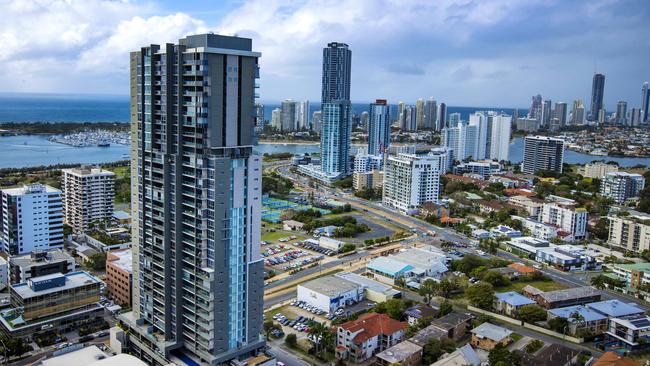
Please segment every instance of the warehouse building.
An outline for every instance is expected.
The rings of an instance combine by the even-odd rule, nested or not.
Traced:
[[[363,286],[351,281],[335,276],[326,276],[306,282],[297,286],[297,299],[328,313],[332,313],[338,309],[358,302],[364,299],[364,290]]]

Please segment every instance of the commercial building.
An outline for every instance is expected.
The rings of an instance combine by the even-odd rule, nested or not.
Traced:
[[[63,215],[61,197],[61,191],[46,185],[38,184],[33,184],[15,188],[3,189],[0,193],[0,243],[2,251],[10,255],[18,255],[28,253],[37,250],[47,250],[57,248],[63,248]]]
[[[364,291],[363,286],[351,281],[346,280],[340,277],[332,276],[325,276],[297,285],[297,300],[305,302],[323,311],[330,313],[334,313],[337,309],[352,305],[364,299]]]
[[[592,178],[601,179],[607,174],[613,172],[618,172],[618,166],[613,164],[607,164],[603,162],[594,162],[592,163],[588,163],[578,168],[578,174],[579,174],[586,178]]]
[[[353,363],[360,363],[370,358],[378,353],[390,348],[400,342],[404,336],[408,324],[404,322],[400,322],[391,318],[387,314],[369,313],[361,315],[357,320],[350,321],[339,325],[337,329],[336,348],[336,357],[339,359],[348,360]]]
[[[95,317],[103,316],[103,307],[99,306],[101,281],[87,272],[80,271],[63,274],[59,273],[32,278],[25,283],[11,285],[9,289],[11,300],[11,307],[0,311],[0,323],[6,336],[23,338],[30,337],[33,333],[48,329],[56,331],[65,332],[75,328],[83,324],[95,321]]]
[[[114,189],[115,173],[99,168],[93,168],[86,166],[82,166],[78,168],[66,169],[62,169],[62,198],[64,217],[65,222],[78,232],[83,232],[87,230],[90,224],[95,222],[109,219],[112,217],[114,208],[113,203],[115,193]]]
[[[375,102],[370,104],[369,122],[368,129],[368,153],[371,155],[378,155],[384,153],[388,148],[390,144],[390,132],[391,118],[390,107],[385,99],[377,99]]]
[[[264,264],[260,257],[261,158],[253,153],[255,89],[259,71],[258,60],[260,54],[252,51],[252,39],[201,33],[180,39],[177,44],[149,45],[131,53],[132,205],[133,209],[133,311],[120,314],[121,323],[128,330],[126,346],[131,353],[151,364],[164,364],[173,350],[198,363],[217,365],[257,354],[266,344],[260,334],[262,326]]]
[[[417,211],[420,205],[426,202],[439,203],[441,188],[441,177],[448,169],[449,157],[447,149],[435,149],[427,154],[420,155],[403,153],[389,157],[386,163],[384,174],[384,193],[382,202],[386,206],[408,214]]]
[[[474,161],[466,163],[462,163],[457,165],[453,167],[453,174],[458,175],[468,174],[477,175],[481,176],[482,179],[487,180],[494,174],[497,174],[501,172],[501,168],[500,163],[489,160],[484,160],[482,161]]]
[[[586,254],[586,250],[582,247],[570,245],[550,245],[547,247],[537,248],[535,260],[542,263],[545,263],[558,269],[565,271],[576,271],[597,270],[601,270],[601,263],[596,258]]]
[[[528,285],[522,289],[522,293],[533,300],[539,305],[547,309],[551,309],[577,305],[582,305],[598,301],[601,299],[601,293],[595,289],[589,286],[578,287],[566,289],[544,292],[532,286]]]
[[[106,274],[105,279],[108,296],[117,304],[131,306],[132,300],[132,267],[133,261],[131,248],[121,250],[111,251],[107,253],[106,266]]]
[[[600,192],[601,195],[612,199],[618,204],[624,204],[628,199],[638,197],[640,193],[645,187],[645,178],[639,174],[623,172],[608,172],[601,181]]]
[[[389,366],[397,364],[404,366],[418,366],[421,364],[423,348],[407,340],[399,343],[381,352],[376,355],[376,366]]]
[[[587,233],[587,209],[580,207],[576,207],[576,202],[572,200],[556,196],[548,196],[552,201],[543,204],[540,220],[543,223],[555,226],[572,235],[574,239],[582,239],[586,237]]]
[[[643,213],[634,211],[630,211],[627,216],[608,216],[609,226],[608,245],[624,251],[630,251],[639,253],[650,248],[650,214]]]
[[[391,299],[401,297],[401,292],[388,285],[373,280],[367,277],[351,272],[340,272],[333,275],[344,280],[354,283],[364,288],[364,297],[368,300],[378,303],[384,302]]]
[[[111,356],[100,349],[95,345],[91,345],[84,347],[83,344],[76,344],[53,352],[52,356],[40,362],[40,366],[67,366],[71,365],[80,366],[146,366],[148,365],[134,356],[126,354],[120,354]]]
[[[583,335],[596,335],[601,334],[607,330],[608,321],[608,317],[583,305],[577,305],[552,309],[548,310],[549,320],[555,318],[565,318],[568,322],[567,334],[574,335],[580,336]]]
[[[495,301],[494,307],[497,312],[512,317],[516,317],[520,308],[527,305],[535,304],[535,302],[528,298],[516,292],[512,291],[510,292],[500,293],[496,293],[495,296],[496,300]]]
[[[9,259],[9,272],[10,280],[12,284],[27,282],[31,278],[60,273],[64,274],[75,271],[75,262],[74,258],[61,249],[54,249],[46,251],[35,251],[31,253],[17,256],[11,256]]]
[[[408,283],[413,282],[417,283],[424,279],[429,278],[438,280],[442,279],[442,275],[448,271],[448,269],[445,264],[446,260],[446,255],[436,250],[434,247],[428,246],[420,248],[411,248],[392,254],[387,257],[380,257],[372,259],[366,266],[367,271],[379,281],[393,285],[397,279],[402,279]]]
[[[604,93],[605,75],[600,73],[595,73],[593,77],[591,99],[591,103],[589,117],[589,121],[597,121],[601,112],[604,111],[604,107],[603,102]]]
[[[550,171],[561,173],[563,168],[564,152],[564,141],[557,138],[541,136],[526,136],[524,139],[524,149],[523,160],[521,168],[522,173],[533,174],[541,170]]]
[[[508,329],[494,325],[488,322],[485,322],[471,330],[472,338],[471,336],[470,344],[476,348],[483,349],[488,351],[493,349],[499,345],[505,347],[512,342],[511,336],[513,332]]]

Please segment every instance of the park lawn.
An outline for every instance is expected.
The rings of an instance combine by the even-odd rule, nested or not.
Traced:
[[[565,289],[567,286],[557,282],[553,281],[535,281],[529,282],[519,281],[513,280],[509,286],[495,288],[495,292],[508,292],[510,291],[521,292],[526,285],[530,285],[539,289],[545,292],[550,291]]]
[[[512,332],[511,337],[514,342],[516,342],[523,338],[523,336],[517,333],[513,333]]]
[[[109,170],[115,173],[116,175],[116,179],[128,177],[130,174],[130,167],[126,166],[124,167],[116,167],[106,169]]]
[[[288,237],[294,235],[298,239],[287,242],[288,243],[294,243],[300,240],[304,240],[306,238],[305,235],[297,232],[289,231],[277,230],[274,232],[264,230],[261,240],[266,241],[275,242],[279,243],[278,240],[282,238]]]

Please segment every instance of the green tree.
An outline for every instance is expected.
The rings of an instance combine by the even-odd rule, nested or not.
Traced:
[[[440,304],[440,308],[439,315],[441,317],[448,314],[452,312],[453,310],[452,304],[446,299]]]
[[[495,365],[502,364],[512,366],[517,366],[521,365],[521,356],[517,353],[508,351],[505,346],[499,344],[489,352],[488,358],[490,365]]]
[[[374,311],[378,313],[384,313],[396,320],[401,320],[403,314],[406,309],[411,303],[401,299],[390,299],[378,304],[374,307]]]
[[[495,270],[491,270],[486,273],[483,277],[483,281],[489,282],[491,284],[495,287],[502,287],[510,285],[510,280]]]
[[[492,306],[494,301],[495,295],[493,286],[490,283],[481,281],[467,288],[465,292],[467,298],[471,304],[480,308],[486,309],[490,309]]]
[[[524,349],[527,353],[531,354],[534,353],[540,349],[544,346],[544,342],[540,340],[536,339],[535,339],[525,345]]]
[[[297,345],[297,337],[295,333],[289,333],[285,338],[285,343],[287,346],[291,348],[295,348]]]
[[[13,357],[20,356],[27,352],[32,351],[33,347],[20,338],[16,337],[7,338],[5,335],[0,338],[3,342],[0,342],[0,354],[3,355],[6,353],[7,357]],[[6,349],[4,348],[6,345]]]
[[[446,278],[445,277],[438,285],[438,295],[445,298],[449,298],[451,294],[451,292],[455,290],[457,287],[455,283]]]
[[[268,339],[270,338],[271,331],[276,328],[275,327],[273,320],[268,320],[263,323],[263,328],[265,332],[267,340]]]
[[[424,345],[423,349],[422,364],[425,365],[429,365],[435,362],[444,354],[449,352],[453,352],[456,348],[454,343],[448,339],[444,339],[440,341],[434,338],[430,340]]]
[[[422,284],[418,291],[418,294],[424,298],[425,303],[429,303],[432,299],[434,295],[438,292],[439,288],[439,284],[435,281],[431,279],[426,279]]]
[[[565,318],[559,317],[555,317],[547,321],[550,329],[556,332],[565,334],[569,324],[567,319]]]
[[[530,305],[525,305],[519,308],[518,313],[518,318],[523,321],[529,323],[533,323],[546,320],[547,316],[547,312],[543,308],[538,305],[534,304],[528,304]]]
[[[601,290],[605,288],[607,286],[605,286],[608,282],[608,278],[604,275],[601,274],[599,275],[591,278],[590,282],[592,286],[596,288]]]

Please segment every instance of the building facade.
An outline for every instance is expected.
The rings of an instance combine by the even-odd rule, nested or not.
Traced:
[[[0,193],[0,244],[3,251],[9,255],[18,255],[28,253],[37,250],[46,250],[58,248],[63,248],[63,214],[61,196],[61,191],[42,184],[35,184],[17,188],[3,189]]]
[[[107,252],[106,267],[106,274],[105,279],[108,296],[117,304],[131,306],[132,302],[132,267],[133,261],[131,248],[130,249],[119,250]]]
[[[575,201],[567,199],[563,199],[556,196],[554,202],[543,203],[540,219],[542,223],[553,225],[570,234],[576,239],[582,239],[586,237],[587,231],[587,216],[588,214],[586,209],[576,207]]]
[[[115,173],[98,168],[83,167],[62,170],[62,190],[63,194],[62,199],[65,223],[71,226],[76,232],[82,232],[86,231],[91,223],[112,218],[114,208],[113,203],[115,193],[114,191]]]
[[[368,131],[368,153],[372,155],[376,155],[384,153],[388,148],[390,144],[390,128],[391,120],[390,107],[385,99],[377,99],[375,102],[370,104],[369,122]]]
[[[623,204],[630,198],[638,197],[640,193],[645,187],[645,179],[642,175],[633,173],[621,172],[620,171],[606,173],[601,182],[600,190],[600,194],[604,196],[612,199],[618,204]]]
[[[443,153],[435,154],[433,151],[426,155],[406,154],[399,154],[395,156],[390,156],[387,160],[384,173],[384,182],[383,205],[407,213],[415,211],[422,203],[429,202],[439,203],[441,187],[441,176],[447,171],[449,159],[447,150],[445,148]]]
[[[594,73],[592,84],[591,103],[589,117],[589,121],[597,121],[602,110],[604,112],[603,103],[604,93],[605,75],[600,73]]]
[[[128,328],[133,352],[152,362],[161,356],[168,357],[172,349],[203,363],[216,365],[257,353],[265,344],[260,334],[262,321],[263,263],[260,256],[261,158],[252,152],[256,80],[259,76],[258,53],[252,51],[252,39],[209,34],[186,36],[176,44],[150,45],[131,53],[132,169],[133,243],[133,311],[121,314],[120,319]]]
[[[534,174],[538,171],[543,170],[552,171],[561,173],[563,168],[564,150],[564,141],[560,139],[556,138],[540,136],[526,136],[524,139],[524,148],[523,161],[521,167],[521,172],[528,174]]]
[[[351,51],[347,44],[338,42],[330,42],[323,50],[322,85],[322,96],[321,101],[323,104],[337,101],[350,101],[351,77]]]
[[[26,283],[30,278],[59,273],[66,274],[75,270],[76,263],[74,258],[61,249],[55,249],[46,251],[36,251],[26,254],[9,257],[9,276],[12,284],[19,283]]]
[[[589,178],[594,178],[601,179],[607,174],[611,172],[618,172],[618,166],[613,164],[607,164],[603,162],[594,162],[592,163],[588,163],[578,168],[578,173],[584,177]]]
[[[638,253],[650,249],[650,224],[650,215],[638,212],[627,216],[608,216],[609,224],[609,229],[608,244],[621,250],[626,251],[630,251]]]

